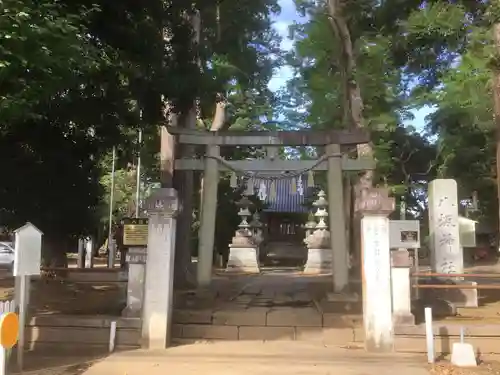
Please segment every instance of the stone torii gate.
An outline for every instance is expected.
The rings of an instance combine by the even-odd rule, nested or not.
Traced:
[[[205,287],[211,284],[217,202],[217,196],[219,177],[219,171],[226,171],[229,167],[246,172],[278,172],[304,170],[327,171],[330,239],[333,256],[333,279],[335,292],[342,292],[348,284],[348,260],[347,237],[344,212],[343,180],[343,171],[358,171],[374,169],[374,160],[365,158],[351,159],[341,153],[341,146],[353,146],[370,142],[369,134],[365,130],[297,131],[270,132],[266,131],[245,132],[239,131],[227,131],[211,132],[173,127],[167,127],[168,132],[177,137],[179,144],[202,145],[206,147],[205,157],[201,159],[176,159],[174,165],[175,170],[202,170],[204,174],[203,191],[200,223],[197,274],[198,287]],[[306,145],[324,147],[325,153],[322,161],[314,160],[283,160],[279,159],[269,160],[231,161],[220,158],[220,146],[262,146],[267,147],[302,146]]]

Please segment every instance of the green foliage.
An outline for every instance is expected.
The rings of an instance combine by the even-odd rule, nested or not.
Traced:
[[[78,82],[80,77],[92,73],[101,66],[109,63],[109,57],[105,48],[99,48],[91,43],[87,30],[82,23],[82,19],[98,11],[94,8],[88,10],[84,8],[80,9],[81,14],[67,14],[59,4],[52,1],[4,0],[0,4],[0,38],[3,42],[0,46],[0,116],[2,127],[10,121],[42,117],[42,106],[64,90]]]
[[[149,2],[99,0],[57,1],[1,0],[0,5],[0,144],[0,161],[6,177],[0,191],[0,219],[5,226],[13,227],[28,220],[36,224],[50,237],[70,237],[85,233],[95,233],[107,218],[110,184],[110,151],[114,145],[118,150],[115,198],[117,214],[123,215],[129,212],[135,190],[135,177],[130,168],[137,156],[137,128],[143,129],[142,162],[142,178],[147,187],[158,179],[159,124],[165,120],[165,99],[173,106],[168,109],[183,113],[197,101],[200,111],[199,123],[210,127],[217,99],[227,102],[227,123],[243,129],[262,126],[262,117],[272,116],[272,95],[267,88],[273,69],[281,63],[279,39],[271,27],[271,13],[279,11],[276,0],[187,2],[154,0]],[[195,10],[199,11],[202,27],[199,43],[194,43],[191,23]],[[237,150],[245,155],[248,150]]]

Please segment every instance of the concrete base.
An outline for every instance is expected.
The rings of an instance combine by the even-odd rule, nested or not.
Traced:
[[[258,262],[258,255],[257,248],[247,247],[233,247],[230,245],[228,262],[227,263],[226,271],[231,272],[260,273]]]
[[[410,325],[412,326],[415,325],[415,317],[413,314],[409,313],[407,314],[393,314],[393,323],[395,326]]]
[[[461,367],[477,367],[477,362],[473,346],[467,343],[453,343],[451,359],[451,363],[456,366]]]
[[[454,289],[421,289],[420,292],[421,293],[420,298],[425,301],[428,301],[436,299],[444,300],[448,301],[457,307],[469,307],[478,308],[478,293],[477,289],[462,289],[456,288]],[[432,284],[443,284],[448,283],[451,285],[477,285],[476,282],[457,280],[446,280],[446,281],[434,279],[427,279],[427,283]],[[424,284],[421,280],[420,283]]]
[[[332,274],[332,258],[333,254],[331,249],[318,249],[312,248],[308,249],[307,260],[306,265],[305,263],[304,273],[309,274]]]

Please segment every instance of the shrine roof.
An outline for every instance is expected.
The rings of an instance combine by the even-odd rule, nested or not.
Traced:
[[[256,179],[256,185],[255,188],[257,193],[261,182],[265,183],[267,196],[264,201],[267,206],[263,211],[266,212],[295,213],[307,213],[309,209],[305,205],[308,189],[306,186],[307,177],[302,175],[302,183],[304,190],[301,195],[298,188],[296,192],[292,192],[292,184],[290,179],[275,180],[276,194],[275,198],[271,200],[270,197],[271,185],[271,181]]]

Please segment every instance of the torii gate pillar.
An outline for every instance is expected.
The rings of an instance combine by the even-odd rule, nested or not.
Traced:
[[[218,188],[219,177],[218,168],[218,162],[215,158],[220,157],[220,150],[219,146],[211,145],[207,145],[203,184],[203,190],[201,207],[198,252],[197,275],[197,286],[201,288],[207,287],[211,284],[214,245],[215,239],[215,234]]]
[[[327,178],[328,188],[329,216],[329,223],[331,247],[333,254],[332,260],[334,292],[337,293],[343,292],[348,287],[349,277],[349,265],[348,260],[349,255],[347,246],[345,218],[344,213],[343,181],[342,168],[342,159],[340,153],[340,144],[331,144],[326,146],[326,152],[329,157],[328,162]]]

